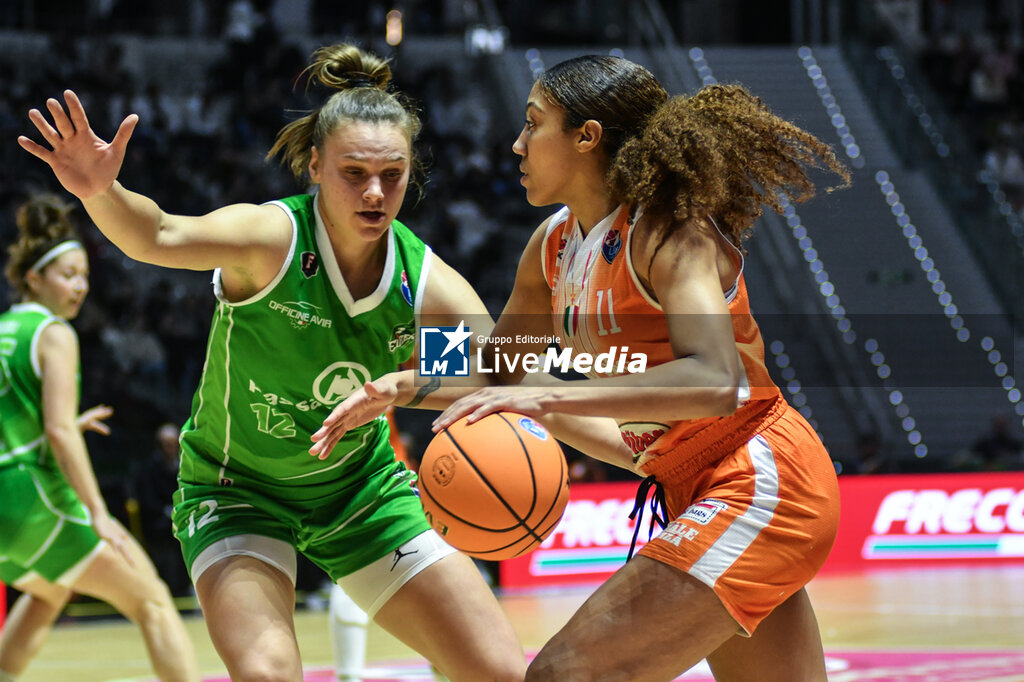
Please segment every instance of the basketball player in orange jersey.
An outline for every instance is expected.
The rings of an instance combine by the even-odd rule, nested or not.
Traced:
[[[822,565],[834,540],[838,517],[838,487],[830,459],[811,427],[785,402],[764,367],[762,339],[747,305],[741,241],[766,204],[781,212],[780,192],[796,203],[815,192],[804,168],[817,164],[848,180],[848,173],[824,143],[771,113],[740,86],[708,86],[691,97],[671,98],[647,70],[622,58],[586,56],[559,64],[542,75],[528,96],[525,127],[514,145],[531,205],[565,204],[536,230],[521,259],[514,289],[491,338],[559,338],[576,352],[599,353],[627,346],[648,356],[648,371],[563,384],[543,375],[508,372],[501,380],[536,385],[487,388],[456,400],[436,421],[436,431],[467,414],[472,421],[502,409],[539,416],[561,440],[583,414],[589,431],[570,445],[644,475],[666,506],[667,527],[592,595],[530,665],[527,679],[576,682],[601,679],[670,680],[706,657],[718,681],[824,681],[826,676],[817,624],[804,587]],[[417,390],[408,372],[378,378],[337,407],[314,436],[313,454],[325,455],[344,431],[376,415],[389,403],[437,408],[456,397],[459,389]],[[543,344],[503,344],[502,353],[544,353]],[[608,429],[633,449],[609,446]]]
[[[750,312],[744,280],[742,240],[766,205],[781,213],[781,196],[798,203],[815,193],[805,169],[814,166],[835,172],[848,184],[850,176],[825,143],[775,115],[741,86],[707,86],[692,96],[671,98],[645,68],[615,57],[580,57],[557,65],[540,76],[528,97],[525,126],[514,145],[531,205],[565,204],[536,230],[520,261],[515,286],[492,338],[557,335],[573,352],[604,353],[615,347],[647,353],[647,371],[635,374],[591,374],[589,381],[486,388],[457,400],[435,421],[435,431],[468,414],[471,421],[502,409],[550,420],[559,415],[611,416],[634,453],[622,466],[637,468],[663,505],[667,527],[595,592],[538,654],[527,674],[528,681],[670,680],[706,657],[718,681],[805,682],[827,680],[816,619],[804,587],[826,560],[836,534],[839,507],[837,482],[830,458],[813,429],[787,404],[765,369],[762,337]],[[543,352],[543,348],[518,346],[515,352]],[[503,377],[511,383],[521,379],[522,372]]]

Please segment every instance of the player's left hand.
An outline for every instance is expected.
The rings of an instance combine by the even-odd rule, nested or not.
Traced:
[[[471,424],[490,414],[501,411],[514,412],[539,419],[550,412],[548,406],[552,391],[542,388],[519,386],[498,386],[485,388],[465,396],[455,401],[434,420],[432,430],[437,433],[463,417],[467,417],[467,424]]]
[[[350,430],[378,418],[394,401],[398,394],[398,387],[392,375],[385,375],[372,382],[366,382],[364,386],[337,405],[325,419],[321,428],[312,434],[311,439],[315,444],[309,448],[310,455],[316,456],[321,460],[326,459],[339,440]]]
[[[93,407],[85,411],[77,418],[76,422],[80,431],[92,431],[104,435],[110,435],[110,427],[103,422],[112,416],[113,411],[110,406],[101,404]]]

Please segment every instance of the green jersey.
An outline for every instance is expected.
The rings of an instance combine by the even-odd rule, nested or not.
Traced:
[[[0,501],[0,580],[12,585],[29,575],[38,575],[50,582],[68,585],[98,550],[101,541],[92,529],[90,516],[61,472],[46,438],[42,410],[42,376],[37,349],[42,332],[52,324],[70,325],[37,303],[22,303],[0,315]]]
[[[66,321],[52,314],[48,309],[36,303],[24,303],[15,305],[0,316],[0,469],[24,463],[57,468],[46,440],[42,414],[41,375],[37,348],[42,332],[51,324],[60,324],[71,328]]]
[[[205,366],[182,437],[183,459],[179,478],[186,484],[250,487],[283,500],[310,501],[348,487],[356,488],[382,466],[369,455],[388,442],[388,426],[383,418],[348,432],[324,462],[308,454],[311,435],[335,405],[367,382],[393,370],[410,358],[415,339],[415,322],[431,257],[429,248],[407,228],[396,220],[387,234],[387,253],[383,274],[375,292],[354,301],[341,274],[313,195],[300,195],[273,202],[286,211],[293,222],[293,239],[287,258],[273,282],[244,302],[229,302],[223,296],[219,271],[213,275],[218,302],[211,327]]]

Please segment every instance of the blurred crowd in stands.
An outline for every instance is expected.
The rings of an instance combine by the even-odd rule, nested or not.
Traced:
[[[1024,212],[1024,67],[1024,8],[1018,0],[991,0],[987,2],[966,2],[962,0],[921,0],[921,39],[917,51],[919,66],[931,85],[942,98],[948,110],[959,121],[961,130],[970,136],[982,169],[998,182],[1017,211]]]

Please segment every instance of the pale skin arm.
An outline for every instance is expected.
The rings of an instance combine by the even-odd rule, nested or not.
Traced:
[[[232,299],[256,292],[272,279],[283,261],[290,243],[291,227],[286,214],[276,207],[241,204],[228,206],[199,217],[169,215],[149,198],[124,188],[117,180],[129,140],[138,121],[134,113],[126,118],[109,144],[92,132],[82,104],[73,91],[67,89],[64,94],[67,109],[56,99],[50,98],[46,104],[52,123],[36,108],[28,116],[52,150],[23,136],[18,137],[19,144],[27,151],[48,164],[63,187],[80,199],[95,224],[116,246],[133,259],[165,267],[199,270],[222,268],[225,291]]]
[[[670,238],[652,255],[641,250],[635,262],[651,262],[648,280],[667,317],[670,340],[676,360],[648,369],[646,373],[568,383],[556,389],[524,387],[490,387],[456,401],[434,423],[435,431],[468,414],[470,423],[501,409],[525,413],[542,419],[549,414],[601,415],[648,421],[670,421],[732,414],[736,409],[740,372],[729,312],[722,293],[722,256],[717,238],[707,230],[689,229]]]
[[[91,465],[84,438],[78,422],[78,392],[76,372],[79,353],[77,338],[69,328],[61,324],[51,324],[41,333],[38,348],[38,358],[42,374],[42,409],[45,432],[57,464],[69,484],[91,515],[93,527],[98,535],[109,543],[131,563],[130,541],[125,530],[111,518]]]

